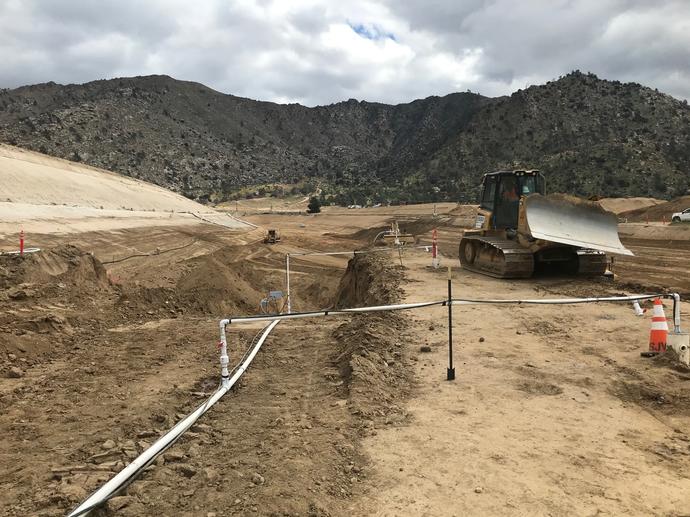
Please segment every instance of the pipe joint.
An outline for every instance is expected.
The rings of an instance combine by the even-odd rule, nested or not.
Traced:
[[[671,295],[673,299],[674,324],[674,333],[681,333],[681,299],[679,293],[672,293]]]

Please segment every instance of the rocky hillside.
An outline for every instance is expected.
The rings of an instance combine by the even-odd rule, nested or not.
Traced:
[[[0,141],[89,164],[153,182],[201,200],[228,198],[242,186],[309,181],[340,201],[372,199],[428,200],[435,199],[474,200],[481,173],[503,167],[541,168],[547,174],[549,188],[582,195],[671,197],[685,193],[690,186],[690,110],[686,103],[637,84],[622,84],[575,72],[555,81],[494,99],[467,92],[429,98],[395,106],[353,100],[316,108],[261,102],[222,94],[199,84],[155,76],[97,81],[81,85],[44,84],[0,91]]]

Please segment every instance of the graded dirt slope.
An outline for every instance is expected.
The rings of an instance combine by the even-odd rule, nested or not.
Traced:
[[[59,159],[5,145],[0,145],[0,233],[16,233],[21,225],[27,231],[45,233],[61,233],[143,226],[189,224],[197,224],[203,220],[233,228],[247,228],[243,223],[225,214],[218,220],[219,214],[209,208],[163,188],[148,183],[77,163]]]
[[[174,211],[185,211],[198,212],[208,211],[207,207],[158,186],[78,163],[63,160],[5,145],[0,145],[0,200],[6,201],[39,205],[61,205],[109,209]]]

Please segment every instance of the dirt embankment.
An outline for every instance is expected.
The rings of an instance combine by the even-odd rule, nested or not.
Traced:
[[[634,210],[620,212],[619,217],[630,222],[655,221],[660,221],[665,220],[669,222],[673,213],[682,211],[690,207],[690,196],[683,196],[668,202],[657,204],[649,207],[641,208]]]
[[[410,363],[404,344],[409,326],[401,314],[393,312],[382,312],[355,316],[339,326],[333,333],[336,351],[333,357],[340,371],[352,413],[364,419],[364,427],[370,427],[380,424],[391,424],[404,420],[406,413],[401,405],[411,388],[412,378]],[[402,270],[394,266],[388,257],[373,255],[356,255],[350,262],[340,284],[335,306],[339,308],[392,304],[400,301],[402,297],[401,282],[404,276]]]
[[[603,198],[598,201],[601,206],[606,210],[617,214],[634,210],[645,209],[665,202],[656,198],[634,197],[632,198]]]

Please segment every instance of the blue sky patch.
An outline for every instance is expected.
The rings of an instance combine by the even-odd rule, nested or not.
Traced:
[[[379,27],[375,25],[355,24],[357,23],[348,22],[348,24],[352,29],[356,33],[360,36],[370,40],[375,40],[390,39],[394,41],[398,41],[397,40],[394,34],[383,30]]]

